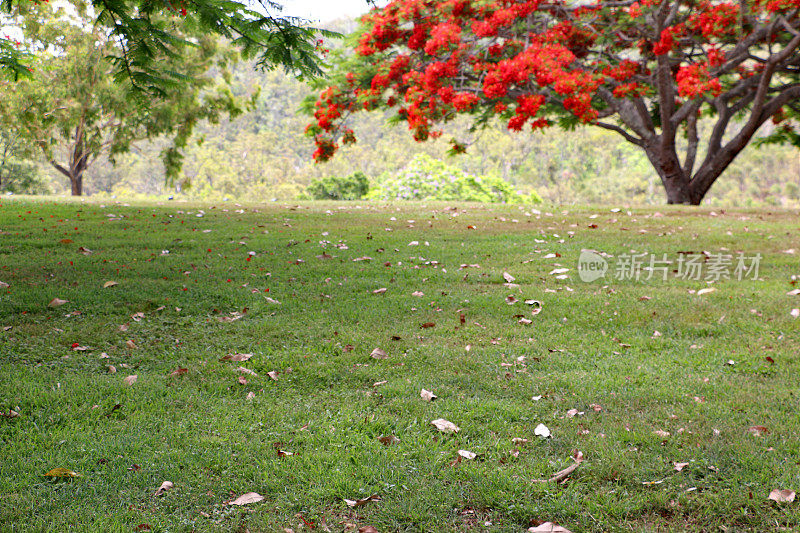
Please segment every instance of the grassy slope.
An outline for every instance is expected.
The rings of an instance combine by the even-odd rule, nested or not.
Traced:
[[[0,531],[127,531],[146,523],[155,531],[271,531],[324,519],[332,530],[371,524],[381,531],[520,530],[547,519],[577,531],[717,530],[718,526],[761,531],[800,527],[800,505],[776,505],[765,498],[773,487],[800,490],[797,391],[799,322],[788,315],[800,298],[786,295],[791,274],[800,274],[797,256],[782,252],[798,245],[798,213],[737,212],[710,217],[707,210],[681,209],[614,214],[605,209],[555,210],[555,216],[525,216],[523,208],[464,206],[457,217],[443,205],[391,207],[311,204],[299,208],[166,205],[131,206],[1,200],[0,206],[0,280],[12,285],[0,295],[0,408],[20,408],[20,418],[0,418]],[[705,283],[688,281],[580,283],[574,269],[581,248],[593,248],[617,255],[633,249],[672,256],[683,250],[741,250],[765,254],[760,281],[725,281],[711,295],[690,295]],[[506,295],[542,300],[544,310],[526,327],[512,317],[526,306],[505,304]],[[587,458],[566,484],[531,483],[569,465],[576,449]],[[223,503],[249,490],[265,495],[265,501],[240,510]],[[53,483],[41,475],[56,466],[82,472],[82,479]],[[458,435],[442,436],[429,423],[443,417],[462,427]],[[373,494],[383,498],[352,510],[342,502]],[[236,352],[254,353],[247,363],[220,362],[223,355]],[[459,448],[479,453],[478,459],[451,466]],[[571,268],[568,285],[547,274],[558,265]],[[348,249],[326,246],[331,259],[320,259],[322,240],[346,243]],[[239,385],[235,368],[242,365],[258,373]],[[552,439],[540,440],[532,431],[541,422],[553,431]],[[503,285],[502,272],[513,273],[521,287],[513,290]],[[176,486],[160,499],[152,495],[164,479]],[[217,318],[247,308],[244,318],[222,323]],[[401,442],[385,448],[376,437],[395,434]],[[440,396],[433,404],[419,398],[423,386]],[[384,348],[389,359],[377,361],[368,356],[374,347]],[[746,431],[752,425],[765,425],[770,433],[757,437]],[[56,296],[70,301],[57,309],[46,306]],[[185,376],[169,376],[178,366],[189,369]],[[133,387],[122,381],[129,374],[139,375]],[[478,263],[481,268],[458,270],[461,263]],[[528,438],[528,445],[514,445],[511,438]],[[542,259],[548,251],[562,254],[559,259]],[[675,473],[672,462],[691,463]],[[565,418],[572,407],[586,414]],[[279,458],[277,447],[295,455]],[[71,351],[73,342],[90,350]],[[102,289],[108,279],[120,285]]]

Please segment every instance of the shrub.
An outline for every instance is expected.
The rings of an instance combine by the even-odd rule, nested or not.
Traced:
[[[332,176],[320,179],[313,180],[307,189],[308,194],[314,199],[319,200],[356,200],[365,196],[369,190],[369,185],[366,176],[361,172],[356,172],[346,177]]]
[[[498,177],[488,176],[475,176],[420,153],[396,175],[386,177],[380,185],[370,193],[369,198],[393,201],[403,200],[473,201],[491,203],[521,203],[527,201],[538,203],[542,200],[536,193],[532,193],[529,198],[525,198],[518,193],[511,184]]]

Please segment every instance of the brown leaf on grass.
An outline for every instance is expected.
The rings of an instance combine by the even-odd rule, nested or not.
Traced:
[[[143,523],[134,527],[134,531],[151,531],[153,527],[149,524]]]
[[[561,526],[555,524],[551,522],[544,522],[538,526],[530,527],[527,531],[530,533],[571,533],[571,531]]]
[[[65,304],[69,302],[68,300],[62,299],[55,297],[57,298],[53,298],[49,303],[48,306],[52,308],[58,307]]]
[[[116,367],[113,365],[108,365],[108,373],[111,374],[115,374],[117,371]]]
[[[78,248],[78,252],[84,255],[90,255],[94,252],[93,251],[83,246],[82,246]]]
[[[228,354],[222,357],[219,361],[228,361],[243,362],[248,360],[254,355],[252,354],[233,353],[235,354]]]
[[[242,506],[251,504],[259,502],[265,499],[259,494],[255,492],[249,492],[244,494],[243,494],[234,500],[229,502],[228,505],[237,506]]]
[[[532,481],[536,483],[551,482],[559,483],[563,481],[573,473],[582,463],[584,459],[582,452],[578,451],[572,456],[574,462],[569,466],[557,472],[547,479],[536,479]]]
[[[9,411],[0,411],[0,417],[7,418],[13,418],[18,417],[20,416],[18,412],[12,409],[7,410]]]
[[[363,526],[358,529],[358,533],[379,533],[379,532],[374,526],[370,525],[365,525],[367,526]]]
[[[437,397],[435,394],[430,391],[423,388],[421,391],[420,395],[423,400],[430,402],[436,399]]]
[[[505,297],[505,302],[509,305],[514,305],[518,300],[515,296],[511,295]]]
[[[114,281],[107,281],[103,284],[103,288],[109,288],[118,285],[118,282]]]
[[[685,467],[689,465],[689,463],[687,462],[673,462],[674,470],[678,472],[681,472]]]
[[[246,397],[247,400],[251,400],[255,398],[256,395],[255,394],[253,391],[249,391]]]
[[[794,501],[796,496],[796,492],[788,489],[774,489],[769,493],[768,499],[776,502],[783,503],[790,503]]]
[[[164,481],[157,490],[154,495],[155,497],[161,496],[174,487],[173,483],[169,481]]]
[[[388,435],[386,436],[382,436],[377,438],[378,441],[385,446],[389,446],[396,443],[400,441],[401,440],[394,435]]]
[[[412,294],[412,296],[419,297],[423,297],[424,295],[425,294],[421,291],[414,291]]]
[[[696,293],[698,296],[711,293],[716,291],[717,289],[713,287],[707,287],[697,291],[697,293]]]
[[[64,238],[59,241],[62,244],[70,244],[74,242],[72,239],[66,238]]]
[[[237,367],[236,370],[241,373],[253,376],[257,376],[257,373],[251,370],[241,366]]]
[[[247,385],[248,382],[247,381],[244,377],[245,376],[239,376],[237,379],[238,383],[242,385]]]
[[[288,457],[294,455],[293,452],[288,451],[279,449],[276,449],[276,454],[277,452],[278,457],[283,458]]]
[[[82,475],[70,469],[59,467],[51,470],[44,474],[45,477],[70,478],[82,477]]]
[[[381,501],[381,497],[376,494],[360,499],[354,500],[347,499],[343,499],[348,506],[352,508],[361,506],[372,501]]]
[[[382,294],[386,292],[387,290],[387,288],[383,288],[383,287],[372,291],[373,294]]]
[[[142,312],[138,312],[131,315],[131,317],[132,319],[137,322],[141,321],[144,317],[145,319],[145,314]]]
[[[514,282],[516,278],[507,272],[503,272],[502,276],[504,280],[508,283],[510,283]]]
[[[426,322],[420,325],[420,329],[424,329],[436,327],[434,322]]]
[[[460,324],[464,325],[466,321],[465,318],[465,314],[460,314],[459,317]]]
[[[185,374],[189,372],[187,368],[178,367],[168,375],[173,376],[180,376]]]
[[[137,381],[138,377],[138,375],[130,375],[126,377],[125,377],[123,381],[128,385],[131,386]]]
[[[431,424],[437,428],[440,432],[447,433],[458,433],[460,430],[460,428],[451,422],[445,419],[437,419],[432,421],[431,420]]]
[[[761,436],[769,433],[769,431],[767,427],[758,425],[755,425],[748,428],[748,431],[755,436]]]
[[[652,433],[661,438],[667,439],[666,438],[670,437],[670,432],[662,430],[656,430]]]
[[[477,454],[473,452],[467,450],[463,450],[459,449],[457,453],[461,457],[468,460],[474,460],[477,456]]]
[[[370,356],[374,359],[387,359],[388,355],[383,350],[379,348],[375,348],[371,353]]]
[[[0,289],[4,289],[9,287],[10,285],[8,283],[1,281],[0,282]]]
[[[518,323],[523,325],[527,325],[532,324],[532,320],[528,319],[523,317],[518,320]]]
[[[278,379],[278,374],[275,370],[267,372],[267,374],[273,381],[277,381]]]

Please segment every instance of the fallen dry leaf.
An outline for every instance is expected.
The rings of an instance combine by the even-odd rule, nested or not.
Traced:
[[[126,341],[126,346],[130,349],[136,349],[137,347],[134,341],[129,339],[129,340]]]
[[[388,355],[383,350],[379,348],[375,348],[371,353],[370,356],[374,359],[387,359]]]
[[[555,524],[551,522],[545,522],[537,526],[528,528],[528,533],[571,533],[571,531],[561,526]]]
[[[697,291],[697,296],[702,295],[714,292],[716,291],[716,288],[712,287],[706,287],[708,288],[704,288]]]
[[[10,285],[7,283],[0,281],[0,289],[4,289],[9,287]]]
[[[53,308],[58,307],[65,304],[66,303],[68,303],[68,300],[66,300],[58,298],[52,298],[54,299],[49,302],[48,306]]]
[[[348,506],[352,508],[361,506],[369,502],[374,501],[380,501],[381,497],[376,494],[357,500],[343,499]]]
[[[379,288],[377,289],[372,291],[373,294],[382,294],[386,292],[387,290],[387,288]]]
[[[748,431],[755,436],[760,436],[763,434],[768,434],[769,432],[768,428],[764,426],[756,425],[755,425],[748,428]]]
[[[267,374],[273,381],[277,381],[278,379],[278,374],[275,370],[267,372]]]
[[[543,438],[547,438],[551,436],[551,432],[548,427],[541,423],[536,426],[536,427],[534,431],[534,434]]]
[[[656,430],[652,432],[657,436],[661,438],[667,438],[671,436],[670,432],[661,430]]]
[[[477,454],[473,452],[466,450],[458,450],[458,455],[463,458],[468,460],[472,460],[476,458]]]
[[[420,325],[420,329],[425,329],[435,327],[435,323],[433,322],[426,322]]]
[[[507,272],[503,272],[502,276],[505,281],[509,283],[510,283],[514,282],[516,278]]]
[[[119,284],[117,283],[119,282],[114,281],[107,281],[103,284],[103,288],[106,288],[113,287]]]
[[[82,477],[81,474],[69,469],[59,467],[51,470],[44,474],[45,477],[72,478]]]
[[[241,373],[250,375],[254,376],[257,376],[257,373],[249,369],[240,366],[235,370]]]
[[[431,422],[440,432],[447,433],[456,433],[460,431],[460,428],[451,422],[447,420],[443,419],[436,419]]]
[[[385,446],[389,446],[396,443],[400,441],[401,440],[394,435],[388,435],[386,436],[382,436],[377,439],[379,442]]]
[[[229,505],[238,506],[242,506],[251,504],[259,502],[265,499],[259,494],[255,492],[249,492],[240,496],[234,500],[228,503]]]
[[[675,471],[680,472],[687,466],[690,464],[687,462],[673,462],[674,468]]]
[[[800,318],[800,308],[795,308],[790,311],[790,315],[794,318]]]
[[[424,295],[425,294],[421,291],[414,291],[412,294],[412,296],[419,297],[423,297]]]
[[[128,385],[131,386],[137,381],[138,377],[138,375],[130,375],[126,377],[125,377],[123,381]]]
[[[790,503],[795,500],[796,494],[794,491],[787,489],[774,489],[769,493],[768,499],[776,502],[783,503]]]
[[[564,480],[580,466],[584,460],[582,452],[578,451],[572,456],[573,464],[557,472],[547,479],[536,479],[532,481],[538,483],[549,482],[561,482]]]
[[[108,365],[108,373],[111,374],[115,374],[117,371],[116,367],[113,365]]]
[[[13,418],[18,417],[20,416],[18,412],[12,409],[7,410],[9,411],[0,411],[0,417],[7,418]]]
[[[220,361],[228,361],[243,362],[248,360],[254,355],[252,354],[233,353],[235,354],[228,354],[220,359]]]
[[[237,379],[238,383],[242,385],[247,385],[248,382],[247,381],[244,377],[245,376],[239,376]]]
[[[429,402],[434,400],[438,397],[433,393],[423,388],[421,391],[420,395],[424,400]]]
[[[374,526],[370,525],[365,525],[367,526],[363,526],[358,529],[358,533],[379,533],[379,532]]]
[[[246,397],[247,400],[251,400],[255,398],[255,394],[253,391],[249,391]]]
[[[154,495],[155,497],[161,496],[169,490],[173,488],[174,486],[173,482],[168,481],[164,481],[157,490]]]
[[[179,367],[173,371],[168,375],[173,376],[180,376],[185,374],[188,373],[188,369]]]

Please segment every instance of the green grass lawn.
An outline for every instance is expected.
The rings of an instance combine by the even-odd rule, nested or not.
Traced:
[[[800,219],[796,211],[711,212],[707,209],[542,208],[438,204],[390,206],[359,204],[250,205],[112,204],[1,199],[0,204],[0,283],[0,296],[0,531],[296,531],[355,531],[370,524],[379,531],[520,531],[547,521],[580,531],[798,531],[800,504],[769,501],[772,489],[800,490],[799,319],[790,315],[800,304],[791,276],[800,276]],[[615,280],[614,263],[633,250],[676,260],[680,251],[762,254],[759,279],[721,279],[709,294],[695,294],[708,283],[669,275],[669,280]],[[605,279],[581,282],[575,266],[583,248],[614,255]],[[563,482],[538,482],[571,465],[578,450],[585,459]],[[264,501],[240,507],[228,502],[247,492],[258,492]],[[43,475],[59,466],[82,474],[78,479],[52,479]],[[461,427],[457,434],[440,433],[430,422],[441,417]],[[253,354],[246,362],[223,360],[228,354]],[[164,480],[175,486],[159,497],[154,494]],[[419,396],[423,387],[439,397],[430,403]],[[549,439],[534,434],[539,423],[550,429]],[[344,501],[379,497],[352,508]],[[376,347],[386,352],[382,360],[369,356]],[[457,461],[459,449],[478,455]],[[537,315],[525,299],[542,302]],[[569,267],[565,280],[550,272]],[[69,301],[57,307],[47,305],[55,298]],[[504,271],[517,279],[505,286]],[[380,436],[400,439],[385,446]]]

